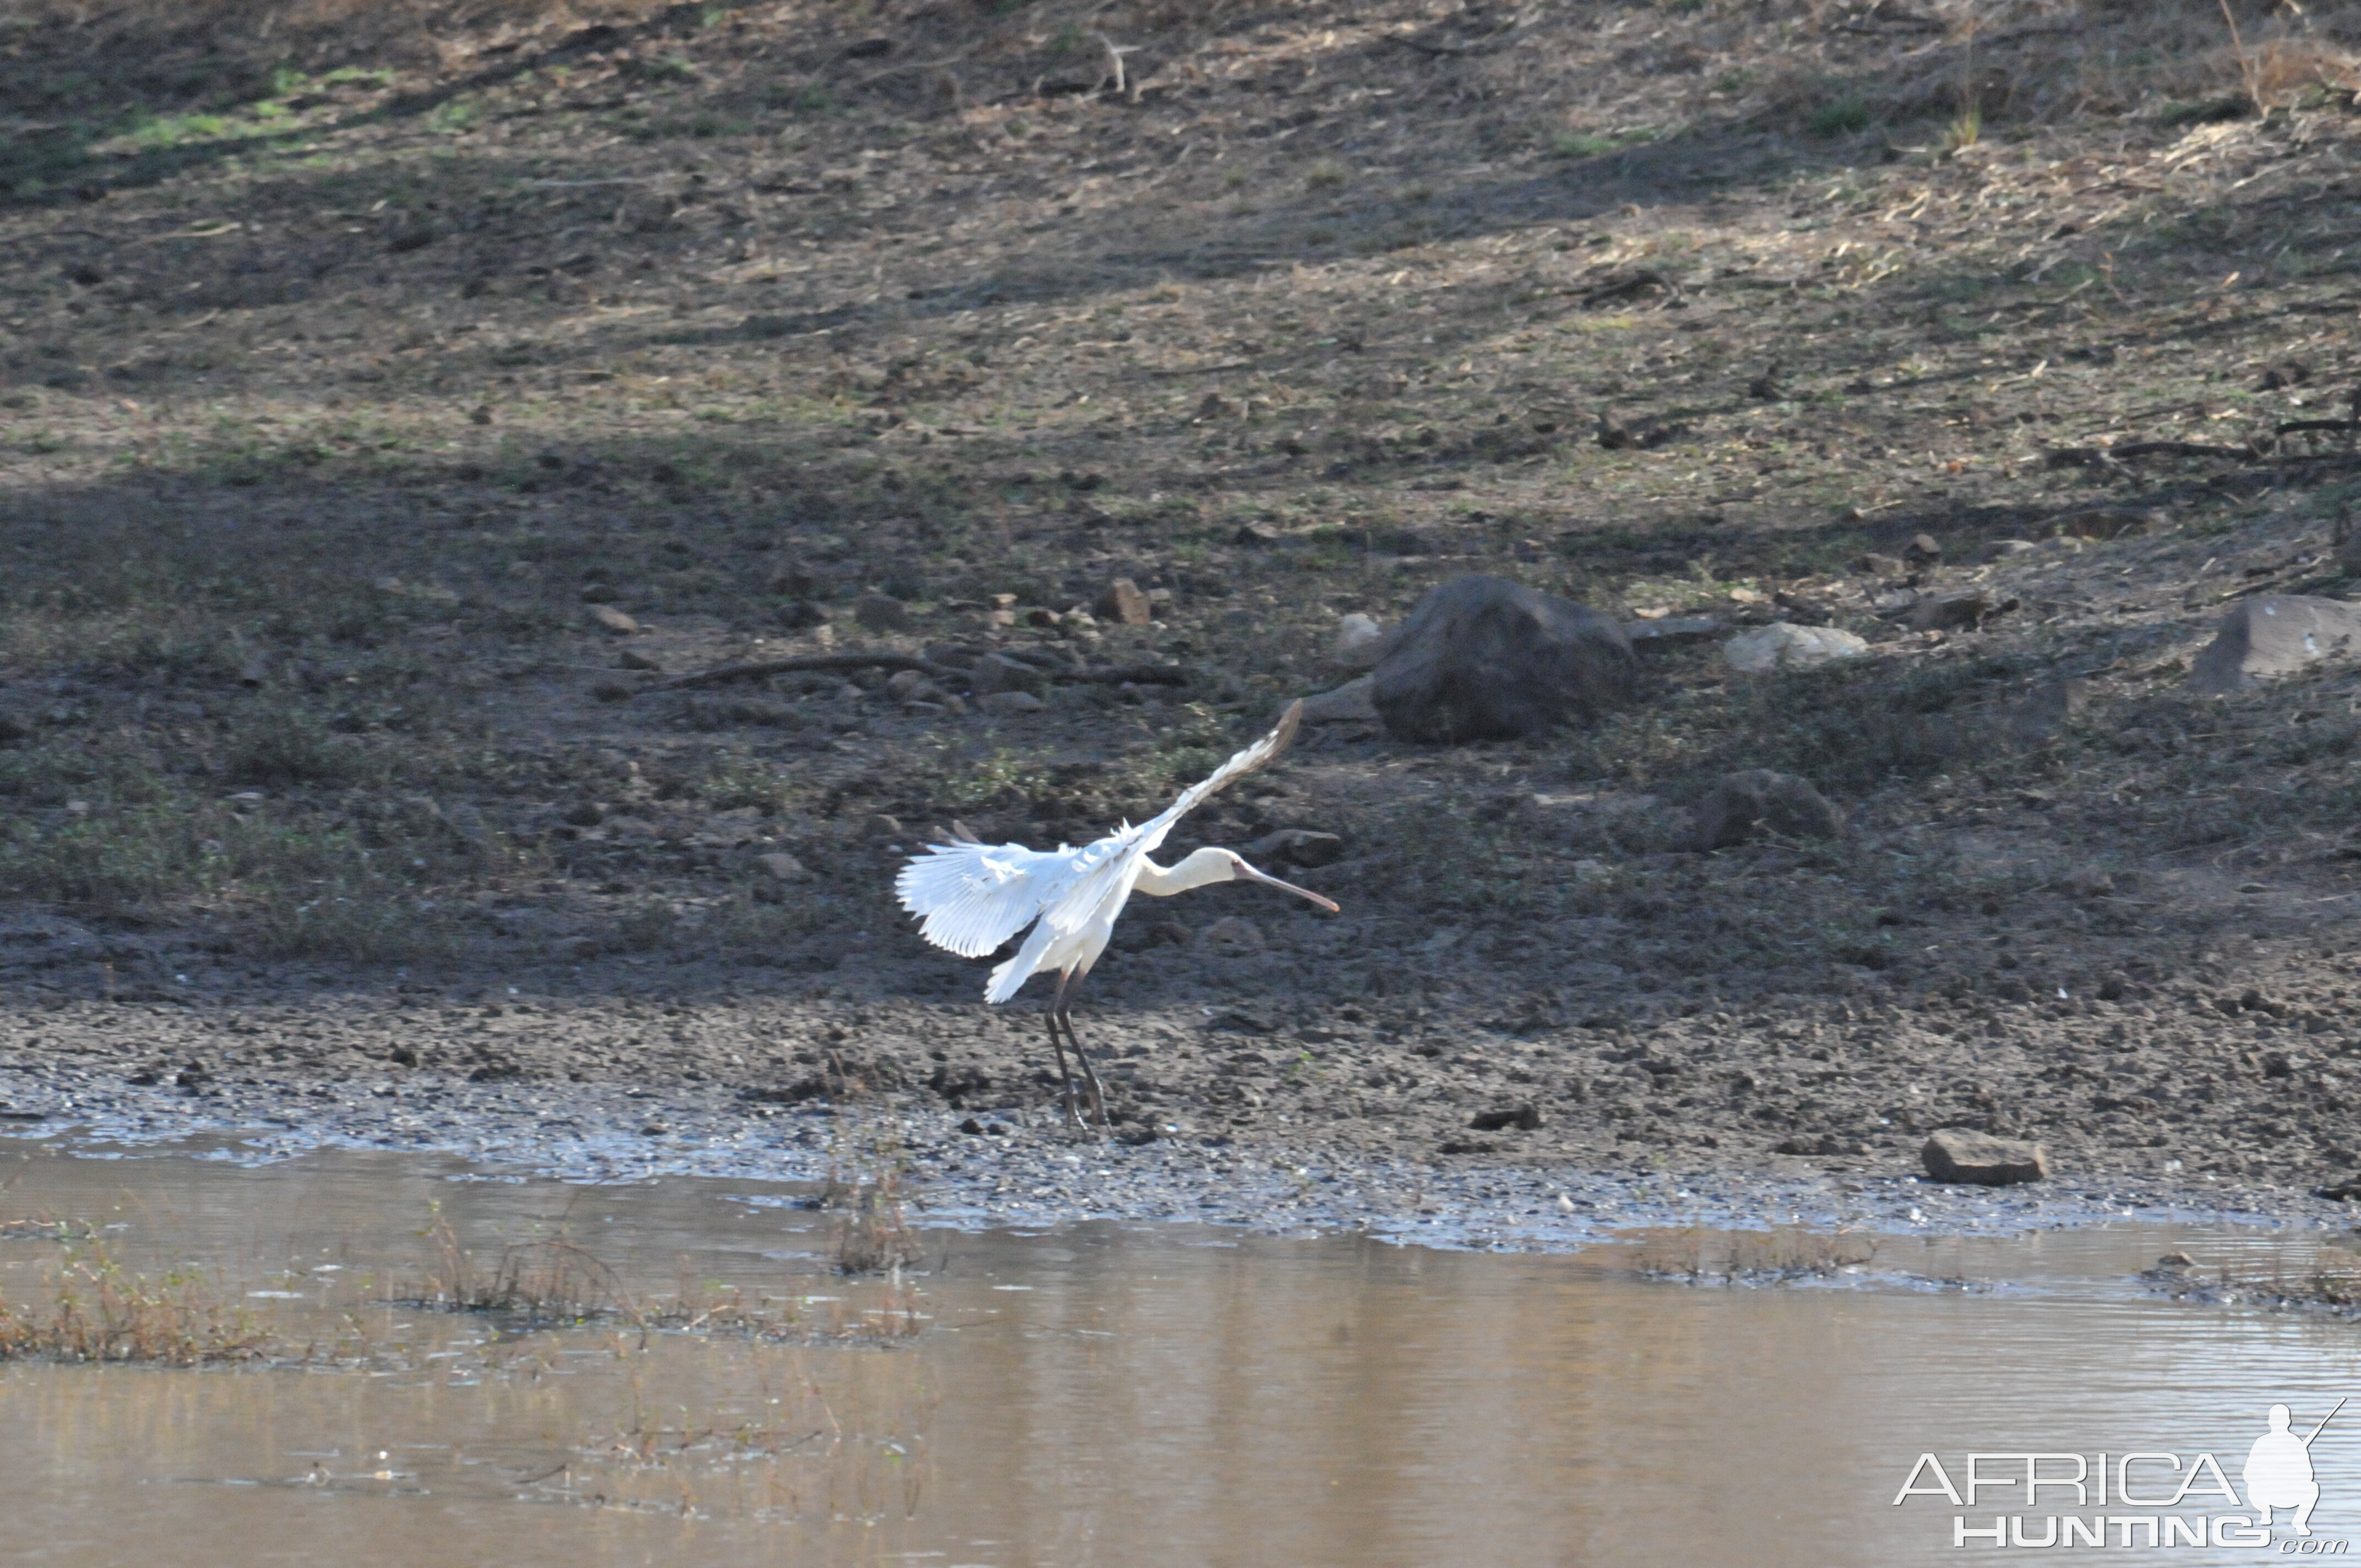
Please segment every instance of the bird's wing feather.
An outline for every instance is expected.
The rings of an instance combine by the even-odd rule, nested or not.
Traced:
[[[895,888],[904,908],[924,918],[920,933],[933,944],[967,958],[991,954],[1067,891],[1076,874],[1071,855],[1032,850],[1023,846],[961,842],[928,846],[928,852],[908,861],[897,875]]]
[[[1159,848],[1169,832],[1188,812],[1236,780],[1271,762],[1290,746],[1301,724],[1302,702],[1291,703],[1271,730],[1252,744],[1235,753],[1208,777],[1187,789],[1160,815],[1089,845],[1074,858],[1075,881],[1043,907],[1046,922],[1063,933],[1081,929],[1108,897],[1119,891],[1128,894],[1130,872],[1141,857]]]

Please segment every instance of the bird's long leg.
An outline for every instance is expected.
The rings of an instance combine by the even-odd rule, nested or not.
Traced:
[[[1072,1045],[1075,1055],[1082,1069],[1090,1091],[1093,1112],[1100,1129],[1104,1132],[1109,1125],[1103,1088],[1093,1065],[1071,1023],[1069,977],[1061,974],[1060,986],[1051,1009],[1054,1023],[1062,1025],[1067,1040]]]
[[[1058,1066],[1058,1074],[1065,1116],[1068,1123],[1078,1127],[1082,1124],[1078,1111],[1074,1083],[1067,1061],[1063,1041],[1060,1033],[1056,1003],[1044,1012]],[[1058,996],[1062,999],[1068,977],[1061,971],[1058,984]]]

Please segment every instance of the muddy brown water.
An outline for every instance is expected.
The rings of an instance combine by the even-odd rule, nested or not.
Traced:
[[[2246,1563],[2361,1538],[2361,1404],[2348,1409],[2310,1449],[2322,1494],[2310,1537],[2242,1545],[2197,1456],[2210,1453],[2233,1486],[2274,1401],[2293,1406],[2299,1434],[2361,1383],[2361,1328],[2328,1319],[2160,1301],[2132,1277],[2164,1252],[2290,1277],[2342,1251],[2331,1233],[2134,1224],[2004,1239],[1881,1238],[1870,1261],[1802,1285],[1694,1288],[1642,1277],[1630,1244],[1569,1255],[1504,1255],[1170,1225],[924,1234],[925,1258],[900,1279],[848,1280],[831,1270],[829,1216],[786,1188],[688,1179],[601,1188],[494,1177],[455,1161],[355,1152],[246,1166],[223,1148],[112,1158],[0,1152],[0,1219],[39,1214],[101,1226],[96,1243],[18,1234],[0,1242],[0,1296],[21,1302],[97,1245],[129,1271],[192,1270],[293,1347],[275,1364],[198,1369],[0,1362],[0,1556],[22,1563],[841,1563],[982,1564],[1897,1563],[1957,1560],[1954,1530],[2068,1515],[2171,1563]],[[437,1219],[476,1255],[561,1235],[640,1305],[740,1291],[781,1334],[642,1331],[620,1317],[553,1330],[408,1304],[433,1273]],[[1929,1452],[1961,1487],[1971,1453],[2135,1460],[2136,1499],[2204,1479],[2179,1507],[1996,1488],[1954,1508],[1915,1463]]]

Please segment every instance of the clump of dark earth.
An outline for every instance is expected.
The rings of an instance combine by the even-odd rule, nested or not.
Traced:
[[[1398,639],[1373,673],[1372,700],[1390,736],[1398,740],[1442,743],[1517,739],[1546,732],[1572,721],[1593,718],[1632,696],[1636,663],[1619,621],[1596,610],[1496,576],[1467,576],[1442,583],[1423,597],[1406,618]]]
[[[1692,844],[1701,851],[1738,846],[1769,833],[1798,840],[1840,838],[1844,830],[1843,817],[1809,781],[1766,768],[1732,773],[1722,778],[1696,807]]]

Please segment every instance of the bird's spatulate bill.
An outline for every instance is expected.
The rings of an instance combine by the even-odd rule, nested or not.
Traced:
[[[1241,861],[1239,867],[1240,873],[1246,878],[1296,894],[1332,913],[1340,913],[1340,906],[1326,897],[1305,888],[1269,875]]]

